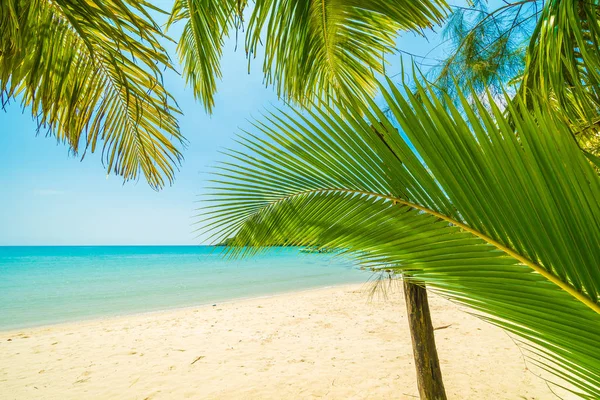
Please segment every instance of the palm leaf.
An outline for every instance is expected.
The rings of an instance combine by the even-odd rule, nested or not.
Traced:
[[[599,1],[575,0],[566,1],[552,0],[546,4],[531,39],[527,53],[526,66],[520,93],[525,100],[535,97],[552,102],[569,120],[580,137],[580,142],[589,150],[598,152],[598,124],[600,120],[600,26]]]
[[[531,362],[552,373],[584,398],[600,397],[600,354],[595,347],[600,339],[599,266],[600,214],[600,179],[572,139],[568,125],[545,106],[534,105],[532,115],[510,108],[507,116],[489,100],[491,111],[471,92],[467,97],[458,89],[464,115],[451,103],[438,98],[430,87],[417,86],[415,95],[405,86],[405,96],[392,85],[382,89],[390,119],[372,101],[369,106],[356,101],[351,108],[325,108],[304,113],[277,113],[255,126],[266,138],[247,134],[239,140],[246,147],[244,153],[232,151],[216,173],[214,193],[198,219],[216,241],[233,236],[229,250],[232,255],[251,254],[267,246],[289,244],[338,248],[359,260],[363,265],[376,269],[390,269],[427,284],[442,295],[475,309],[482,317],[520,336]],[[539,130],[553,135],[539,135]]]
[[[187,82],[193,89],[195,97],[202,101],[206,110],[210,113],[214,106],[214,95],[218,89],[216,81],[222,77],[220,65],[224,40],[228,35],[231,28],[237,29],[238,25],[241,21],[244,3],[237,0],[216,1],[212,0],[176,0],[169,20],[167,24],[167,28],[180,21],[186,21],[177,49],[183,68],[183,74]]]
[[[96,150],[99,142],[103,142],[103,159],[109,172],[123,176],[125,180],[137,179],[141,171],[153,188],[161,188],[167,181],[172,182],[174,170],[182,156],[175,143],[183,141],[175,116],[179,113],[174,101],[162,85],[162,68],[171,68],[171,63],[159,40],[164,36],[148,12],[161,11],[144,1],[120,0],[97,1],[35,0],[31,1],[9,0],[2,2],[0,29],[0,91],[5,102],[12,98],[21,99],[23,107],[29,107],[40,128],[46,129],[61,141],[67,143],[75,154]]]
[[[397,30],[418,30],[440,22],[447,8],[444,0],[405,0],[392,2],[379,0],[344,1],[340,0],[257,0],[251,10],[245,38],[246,54],[251,58],[256,56],[263,41],[265,56],[263,66],[266,85],[273,85],[284,99],[307,105],[317,99],[327,101],[335,98],[342,99],[364,91],[374,93],[376,86],[375,74],[384,72],[384,55],[394,52]],[[233,30],[242,26],[247,1],[176,0],[170,24],[182,20],[186,22],[178,48],[180,59],[184,67],[184,75],[208,111],[212,110],[217,79],[221,78],[220,61],[224,38]]]

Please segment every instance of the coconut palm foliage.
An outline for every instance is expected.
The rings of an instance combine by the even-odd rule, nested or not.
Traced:
[[[263,70],[266,84],[274,86],[281,97],[307,106],[316,99],[324,101],[334,98],[343,99],[362,92],[373,93],[376,88],[375,74],[384,72],[384,55],[394,51],[397,30],[417,30],[440,23],[447,8],[445,0],[400,0],[396,1],[372,0],[257,0],[249,5],[246,0],[176,0],[169,25],[179,21],[185,22],[178,48],[185,78],[208,111],[213,110],[217,79],[221,77],[220,61],[225,37],[233,32],[237,35],[242,27],[245,31],[245,49],[250,61],[260,51],[264,51]],[[244,23],[244,16],[249,16],[248,23]]]
[[[540,20],[533,33],[527,54],[526,67],[520,94],[525,98],[536,96],[552,101],[569,120],[574,127],[575,133],[581,136],[580,141],[584,149],[600,154],[600,137],[597,132],[600,120],[600,4],[597,0],[549,0],[542,12]]]
[[[277,112],[256,125],[259,135],[247,133],[239,138],[244,152],[232,151],[216,171],[212,193],[198,220],[216,242],[233,236],[228,252],[232,255],[252,254],[266,247],[287,244],[341,249],[369,268],[390,270],[421,282],[446,297],[473,308],[481,317],[517,335],[531,363],[550,372],[584,398],[600,398],[600,306],[597,299],[600,288],[600,204],[600,179],[572,138],[568,125],[544,105],[534,105],[532,113],[516,112],[511,104],[506,114],[492,103],[457,90],[464,113],[451,103],[447,105],[429,87],[403,88],[405,95],[391,84],[382,88],[387,113],[373,103],[295,113]]]
[[[176,121],[177,109],[173,100],[162,85],[161,71],[171,67],[171,62],[160,42],[163,34],[149,13],[160,11],[146,1],[130,0],[3,0],[0,5],[0,92],[4,103],[13,98],[21,100],[24,107],[30,108],[39,126],[69,145],[74,153],[85,154],[86,150],[95,151],[102,141],[102,158],[108,170],[129,179],[137,179],[141,171],[152,187],[158,188],[173,180],[174,169],[182,156],[176,145],[183,140]]]

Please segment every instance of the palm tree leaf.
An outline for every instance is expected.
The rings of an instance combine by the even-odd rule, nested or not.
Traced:
[[[166,52],[159,42],[164,36],[148,12],[161,11],[145,1],[118,0],[77,2],[62,0],[7,0],[0,5],[2,12],[0,54],[0,90],[5,100],[15,97],[21,98],[23,107],[30,107],[38,125],[68,144],[73,152],[85,154],[85,150],[95,151],[99,142],[103,142],[103,159],[109,172],[123,176],[125,180],[137,179],[141,172],[153,188],[161,188],[167,181],[172,182],[175,169],[182,157],[176,145],[184,140],[177,125],[176,116],[179,112],[172,97],[162,85],[162,68],[172,68]]]
[[[376,89],[376,74],[384,72],[385,65],[384,56],[394,51],[398,30],[419,30],[440,22],[448,8],[444,0],[405,0],[392,2],[379,0],[315,0],[307,1],[257,0],[253,6],[246,31],[245,44],[249,64],[263,42],[265,55],[263,66],[266,85],[273,85],[284,99],[307,105],[316,100],[340,99],[365,92],[373,94]],[[176,0],[170,24],[182,20],[186,21],[178,49],[185,76],[208,111],[212,110],[217,79],[221,77],[220,62],[224,38],[231,30],[242,26],[247,1]]]
[[[578,1],[549,1],[545,6],[536,28],[533,33],[527,53],[526,66],[520,93],[523,98],[528,99],[533,96],[552,102],[569,120],[582,135],[581,140],[584,143],[590,139],[590,135],[597,138],[600,109],[600,18],[598,1]]]
[[[183,68],[183,74],[187,82],[193,89],[195,97],[202,101],[207,112],[211,112],[214,106],[214,96],[217,90],[217,85],[216,81],[222,77],[220,63],[225,37],[227,37],[231,28],[237,29],[237,24],[241,22],[243,7],[242,2],[235,0],[218,1],[210,0],[176,0],[169,20],[167,24],[167,28],[179,21],[186,21],[177,49]]]
[[[251,254],[266,246],[289,244],[343,249],[369,268],[389,269],[423,282],[445,296],[482,312],[485,318],[522,337],[534,363],[572,385],[584,397],[595,398],[600,395],[600,354],[594,349],[600,335],[599,272],[600,209],[596,200],[600,194],[600,179],[572,138],[568,125],[544,106],[534,104],[532,115],[516,109],[518,102],[508,108],[508,116],[494,105],[491,94],[485,106],[473,92],[465,95],[458,89],[463,114],[451,103],[438,98],[430,87],[417,84],[415,93],[404,86],[405,95],[390,83],[381,89],[390,118],[373,103],[354,102],[352,106],[291,113],[278,112],[255,126],[265,137],[246,134],[239,141],[247,148],[243,153],[229,151],[230,158],[217,169],[213,193],[198,220],[217,242],[231,236],[231,255]]]

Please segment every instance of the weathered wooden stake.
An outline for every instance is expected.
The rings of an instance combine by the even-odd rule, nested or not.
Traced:
[[[434,332],[432,324],[426,289],[424,285],[421,286],[404,279],[404,292],[413,347],[413,353],[416,367],[418,388],[421,400],[447,400],[446,396],[434,338]]]

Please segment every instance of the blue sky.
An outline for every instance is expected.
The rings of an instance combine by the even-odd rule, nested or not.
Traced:
[[[251,74],[247,74],[247,62],[242,48],[234,51],[234,39],[228,41],[222,62],[223,76],[216,99],[216,108],[211,116],[206,114],[201,104],[195,102],[191,90],[185,87],[183,79],[173,74],[166,76],[166,87],[176,98],[184,113],[179,122],[183,133],[190,143],[184,154],[185,159],[173,185],[155,193],[143,180],[123,184],[122,179],[113,175],[108,176],[97,155],[87,155],[84,161],[70,155],[67,147],[57,143],[54,138],[36,134],[36,127],[27,108],[23,113],[19,103],[13,103],[0,113],[0,245],[20,245],[199,244],[203,241],[193,233],[193,218],[197,197],[202,191],[210,166],[220,159],[219,150],[233,145],[232,138],[242,128],[250,128],[249,121],[260,116],[261,112],[281,104],[272,88],[265,88],[262,81],[261,59],[254,60]],[[399,42],[399,47],[410,52],[421,54],[434,45],[407,33]],[[396,56],[389,74],[398,70],[400,57]],[[171,54],[175,56],[173,45]]]

